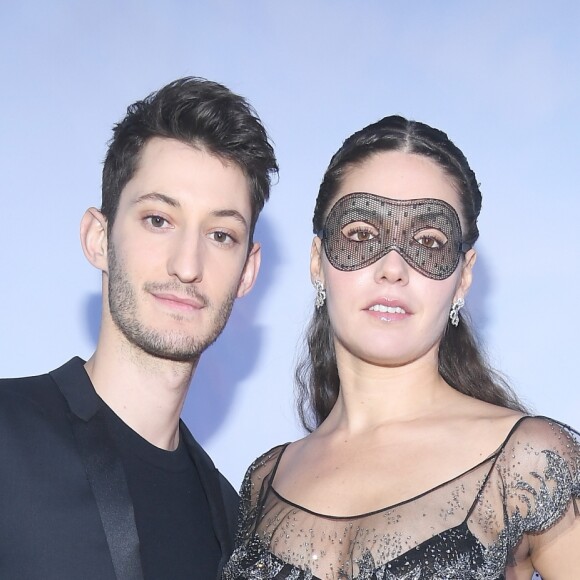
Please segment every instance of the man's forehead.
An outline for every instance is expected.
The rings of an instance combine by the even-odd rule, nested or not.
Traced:
[[[230,162],[200,146],[187,144],[174,139],[154,137],[145,144],[133,174],[121,192],[121,203],[132,204],[139,198],[161,202],[171,198],[176,206],[184,206],[190,204],[200,204],[225,210],[237,211],[250,219],[251,211],[250,185],[244,172],[235,163]]]

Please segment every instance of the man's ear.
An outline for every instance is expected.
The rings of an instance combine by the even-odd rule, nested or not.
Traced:
[[[310,269],[311,281],[314,285],[314,281],[318,280],[324,284],[324,275],[322,269],[322,242],[319,236],[315,236],[312,242],[310,258]]]
[[[107,250],[108,246],[107,231],[107,220],[103,214],[93,207],[86,210],[82,218],[80,226],[80,235],[82,248],[85,255],[89,262],[94,266],[104,272],[108,272]]]
[[[456,293],[455,299],[460,297],[464,299],[467,294],[472,283],[473,268],[476,262],[477,256],[475,249],[471,248],[465,255],[464,262],[462,268],[460,283]]]
[[[259,243],[254,242],[246,261],[238,287],[237,296],[239,298],[246,295],[253,287],[257,278],[261,262],[261,248]]]

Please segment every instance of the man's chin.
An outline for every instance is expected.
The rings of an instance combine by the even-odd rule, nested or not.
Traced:
[[[161,360],[174,362],[179,363],[194,363],[198,361],[201,354],[201,352],[191,352],[169,351],[164,351],[162,352],[148,352],[148,354],[156,358]]]
[[[153,344],[146,342],[134,342],[133,344],[149,355],[159,359],[177,362],[194,362],[198,360],[201,354],[207,347],[203,344],[180,345],[170,344]]]
[[[183,328],[177,329],[173,323],[164,328],[160,325],[148,326],[138,322],[136,316],[124,317],[114,316],[113,321],[129,343],[143,352],[157,359],[185,363],[195,363],[206,349],[215,341],[222,331],[228,317],[222,316],[223,320],[214,321],[222,323],[210,325],[202,325],[210,328],[200,328],[201,324],[197,324],[195,330],[196,334],[194,336],[192,325],[188,324],[187,329]]]
[[[219,333],[208,337],[193,339],[190,337],[162,336],[151,333],[145,333],[138,336],[127,336],[130,342],[147,354],[156,358],[169,361],[185,363],[195,363],[201,355],[218,337]]]

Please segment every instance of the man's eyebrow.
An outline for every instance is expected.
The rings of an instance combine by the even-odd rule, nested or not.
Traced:
[[[180,208],[181,204],[176,199],[161,193],[155,192],[144,194],[138,197],[133,203],[136,204],[142,203],[146,201],[159,201],[173,207]],[[247,221],[239,211],[232,209],[223,209],[221,210],[215,210],[211,212],[211,215],[215,217],[231,217],[238,221],[247,231],[248,227]]]
[[[243,225],[245,229],[248,229],[248,225],[246,220],[242,214],[236,210],[230,209],[225,209],[221,210],[216,210],[212,212],[212,215],[216,217],[232,217]]]
[[[144,194],[139,197],[132,203],[137,204],[147,201],[159,201],[171,206],[172,207],[180,207],[180,203],[175,199],[171,197],[161,193],[155,192]]]

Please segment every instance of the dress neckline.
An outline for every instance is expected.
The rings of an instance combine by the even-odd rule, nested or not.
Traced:
[[[491,461],[493,466],[498,457],[507,444],[513,434],[523,421],[530,418],[544,418],[530,415],[523,415],[515,422],[498,448],[488,456],[476,464],[461,473],[414,496],[387,506],[359,514],[344,516],[339,516],[321,513],[301,505],[286,498],[275,489],[274,484],[274,480],[283,455],[291,442],[288,442],[282,445],[274,466],[269,477],[268,485],[273,494],[281,501],[293,507],[302,511],[321,518],[332,520],[350,520],[361,519],[375,515],[405,505],[421,498],[459,479],[476,470],[485,464]],[[490,470],[484,479],[480,489],[484,487],[489,475]]]

